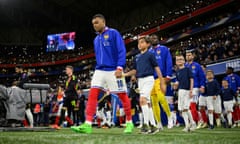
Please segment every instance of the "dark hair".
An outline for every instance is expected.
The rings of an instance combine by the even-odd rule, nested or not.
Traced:
[[[95,14],[92,18],[92,19],[99,18],[103,19],[105,22],[105,18],[104,15],[100,14]]]
[[[139,40],[144,39],[146,43],[151,43],[150,37],[147,35],[141,35],[143,36],[139,36],[138,39]]]
[[[151,34],[150,37],[153,37],[154,36],[158,38],[159,40],[159,36],[156,34]]]
[[[194,54],[195,50],[196,49],[188,49],[187,48],[186,53],[190,53]]]
[[[204,66],[202,67],[206,68],[206,64],[205,63],[201,65]]]
[[[227,67],[227,69],[232,71],[233,73],[234,69],[233,67],[232,67]]]

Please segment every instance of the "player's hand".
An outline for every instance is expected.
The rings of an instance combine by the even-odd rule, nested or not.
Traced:
[[[205,92],[205,88],[204,87],[200,87],[199,91],[200,89],[200,93],[204,93]]]
[[[190,98],[193,98],[193,95],[192,90],[190,90],[189,95]]]
[[[176,83],[173,84],[173,89],[176,90],[178,89],[178,84]]]
[[[131,80],[132,82],[136,82],[136,76],[134,74],[132,77],[131,75]]]
[[[170,84],[171,80],[171,78],[167,77],[163,80],[165,80],[166,85]]]
[[[165,95],[166,92],[166,88],[165,81],[166,80],[162,79],[160,81],[160,88]]]
[[[121,78],[123,73],[122,70],[117,69],[115,72],[116,79],[117,78]]]
[[[217,96],[213,96],[213,100],[216,100],[217,98]]]

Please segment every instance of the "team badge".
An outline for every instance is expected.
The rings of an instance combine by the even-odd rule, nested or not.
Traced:
[[[106,35],[105,33],[104,38],[106,41],[109,37],[109,35],[107,34]]]
[[[192,65],[192,69],[195,69],[197,67],[193,66]]]
[[[157,51],[158,56],[161,52],[160,50],[157,50]]]

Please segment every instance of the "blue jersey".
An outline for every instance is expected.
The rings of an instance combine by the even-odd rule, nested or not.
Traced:
[[[171,85],[167,85],[166,90],[166,96],[174,96],[174,90],[172,86]]]
[[[173,66],[172,61],[172,57],[170,52],[168,48],[168,47],[161,45],[157,45],[157,46],[153,48],[153,47],[148,50],[153,53],[154,53],[155,56],[163,76],[164,77],[171,77],[172,75],[172,68]],[[157,78],[157,75],[155,71],[154,77]]]
[[[196,88],[205,87],[205,84],[206,78],[201,66],[196,62],[192,62],[191,64],[189,63],[185,63],[185,66],[190,68],[190,69],[192,72],[194,80],[194,86],[192,87]]]
[[[190,79],[194,77],[193,76],[192,73],[190,69],[186,67],[185,67],[181,69],[179,69],[176,73],[176,80],[179,84],[178,90],[179,89],[190,90]]]
[[[137,72],[136,77],[140,78],[143,77],[154,75],[155,67],[159,66],[158,65],[156,60],[153,54],[148,51],[144,52],[146,53],[141,53],[137,55],[136,55],[135,59],[133,63],[133,70],[134,68]]]
[[[223,102],[224,101],[229,101],[234,99],[235,95],[234,91],[230,88],[222,88],[221,94]]]
[[[98,34],[94,40],[94,47],[96,59],[96,69],[108,71],[110,71],[114,70],[119,66],[124,68],[126,63],[126,50],[124,42],[121,35],[120,34],[117,30],[110,28],[106,27],[104,32],[100,34]]]
[[[230,88],[233,89],[234,93],[236,93],[239,88],[240,90],[240,77],[236,74],[230,74],[228,75],[224,78],[224,79],[228,81],[229,85]]]
[[[205,92],[207,96],[215,96],[219,95],[221,91],[219,83],[218,84],[217,80],[214,79],[213,81],[209,82],[206,83],[206,87]]]

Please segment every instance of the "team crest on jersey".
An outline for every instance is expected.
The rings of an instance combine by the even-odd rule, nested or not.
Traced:
[[[104,38],[106,41],[109,37],[109,35],[107,34],[106,35],[105,33]]]
[[[157,54],[160,55],[161,51],[159,50],[157,50]]]
[[[197,67],[193,66],[192,65],[192,69],[195,69]]]

